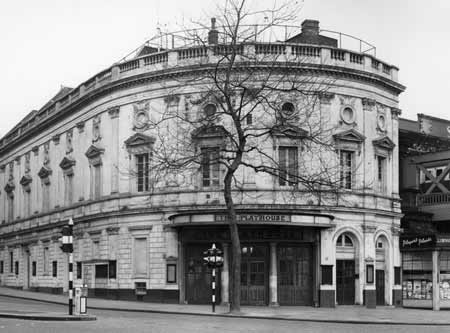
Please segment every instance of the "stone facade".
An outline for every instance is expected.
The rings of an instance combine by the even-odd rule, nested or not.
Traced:
[[[158,180],[155,189],[150,191],[147,178],[135,174],[142,155],[150,153],[158,143],[158,137],[148,125],[151,117],[160,110],[200,113],[204,105],[194,103],[199,87],[180,84],[183,73],[196,74],[196,65],[215,61],[208,48],[203,53],[174,49],[139,57],[111,67],[73,89],[66,90],[46,106],[17,126],[0,141],[0,239],[0,285],[37,290],[59,292],[67,290],[67,259],[59,247],[60,230],[70,216],[75,219],[74,236],[75,285],[87,284],[93,296],[173,302],[189,302],[190,244],[209,246],[206,241],[184,238],[182,233],[198,224],[214,229],[219,215],[225,211],[221,187],[203,187],[200,174],[186,174],[181,184],[177,178]],[[278,304],[280,300],[277,254],[284,241],[271,234],[271,228],[296,228],[311,236],[307,241],[313,252],[307,261],[312,265],[310,280],[314,291],[310,305],[332,306],[349,302],[363,304],[363,294],[373,294],[377,284],[366,280],[368,266],[383,272],[384,303],[393,304],[392,294],[401,287],[394,283],[394,268],[400,265],[397,230],[401,226],[398,187],[398,96],[404,88],[397,81],[397,68],[366,54],[358,54],[328,46],[315,45],[313,56],[306,57],[300,66],[313,67],[313,75],[326,75],[333,79],[326,93],[321,96],[319,110],[324,122],[332,129],[330,136],[339,151],[349,151],[353,157],[352,184],[336,201],[319,203],[315,197],[303,190],[302,195],[292,196],[292,189],[281,188],[273,176],[240,171],[247,190],[258,196],[242,196],[236,191],[235,198],[240,214],[266,215],[277,220],[289,215],[289,223],[265,221],[259,223],[270,235],[257,236],[266,258],[264,271],[271,279],[263,279],[267,290],[262,304]],[[351,260],[353,299],[339,299],[342,295],[344,267]],[[228,271],[222,270],[222,301],[227,302]],[[275,153],[283,139],[273,138],[263,144]],[[288,57],[294,56],[299,44],[285,43]],[[383,184],[377,184],[378,167],[383,162]],[[254,52],[256,45],[245,45],[242,52]],[[170,276],[169,265],[176,265],[175,276]],[[228,242],[215,235],[225,248]],[[251,223],[241,222],[246,227],[256,227]],[[339,160],[336,154],[331,160]]]

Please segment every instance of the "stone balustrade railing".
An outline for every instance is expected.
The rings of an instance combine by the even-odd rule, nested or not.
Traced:
[[[232,50],[232,45],[215,45],[211,46],[201,46],[178,49],[173,49],[147,55],[114,65],[91,78],[78,86],[44,109],[40,110],[36,115],[10,132],[0,140],[0,153],[29,130],[48,118],[52,116],[94,90],[118,80],[139,74],[166,69],[175,69],[179,67],[192,65],[196,61],[203,59],[202,64],[215,63],[222,54],[229,54]],[[238,56],[236,61],[253,59],[266,62],[297,62],[303,64],[327,65],[363,71],[397,83],[398,79],[397,75],[398,69],[394,66],[384,63],[372,55],[324,46],[281,43],[254,43],[252,44],[242,44],[235,46],[235,52]]]

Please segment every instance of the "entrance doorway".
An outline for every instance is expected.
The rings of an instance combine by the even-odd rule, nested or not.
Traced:
[[[312,254],[312,246],[308,245],[300,245],[298,246],[280,246],[278,249],[278,296],[280,305],[312,305],[313,299],[313,277]]]
[[[355,304],[355,260],[336,260],[336,279],[337,297],[337,301],[338,305],[351,305]]]
[[[376,270],[376,305],[385,305],[385,274],[384,270]]]
[[[268,250],[267,246],[261,245],[244,245],[242,249],[241,276],[241,303],[244,305],[267,305],[268,295]]]
[[[188,245],[186,248],[185,272],[186,290],[186,299],[189,304],[207,304],[211,302],[211,269],[204,264],[203,256],[203,252],[208,249],[208,245]],[[220,274],[216,274],[216,303],[219,304],[221,291]]]

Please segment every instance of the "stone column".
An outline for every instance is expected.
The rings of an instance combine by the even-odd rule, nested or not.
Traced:
[[[432,300],[433,310],[440,310],[439,291],[439,253],[437,250],[433,250],[432,255]]]
[[[277,254],[276,249],[277,251],[276,245],[278,245],[274,242],[270,243],[270,265],[269,284],[269,288],[270,306],[274,307],[279,306],[278,302],[277,291]]]
[[[224,258],[223,266],[221,272],[221,304],[224,305],[228,306],[229,304],[229,244],[227,243],[222,243],[223,253],[223,260]]]

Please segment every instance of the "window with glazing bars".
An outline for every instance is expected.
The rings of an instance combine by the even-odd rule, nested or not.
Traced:
[[[298,147],[291,147],[279,146],[279,186],[285,186],[287,185],[292,186],[298,183]]]
[[[203,186],[214,186],[219,185],[219,175],[220,171],[219,156],[219,147],[209,147],[207,148],[201,148],[202,164],[201,163],[202,169],[202,182]]]
[[[148,191],[149,189],[149,153],[144,153],[146,154],[142,154],[136,155],[137,167],[137,188],[138,192]]]
[[[381,156],[377,156],[377,172],[378,188],[379,192],[383,192],[382,193],[386,192],[386,158]]]
[[[347,189],[351,189],[352,187],[353,179],[354,175],[353,174],[354,152],[352,151],[341,150],[340,153],[340,186],[343,188]]]

